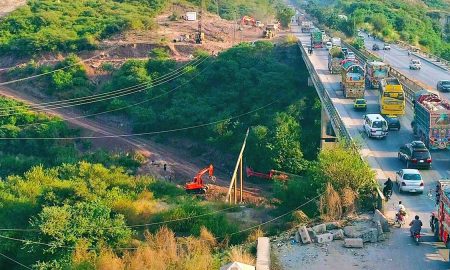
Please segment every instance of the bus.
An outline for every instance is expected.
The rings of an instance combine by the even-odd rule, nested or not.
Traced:
[[[404,90],[397,78],[389,77],[390,78],[385,78],[381,80],[380,95],[380,111],[382,115],[405,115],[405,107],[406,107]]]

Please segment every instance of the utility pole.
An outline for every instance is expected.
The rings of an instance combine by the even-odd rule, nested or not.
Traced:
[[[237,162],[231,179],[229,189],[227,193],[226,200],[226,202],[237,204],[238,193],[237,189],[238,183],[238,178],[239,176],[239,181],[240,187],[239,191],[240,199],[241,204],[243,201],[243,153],[245,149],[246,145],[246,143],[249,133],[249,129],[247,129],[247,130],[241,150],[238,156]],[[232,193],[234,193],[234,196],[232,196]],[[234,192],[231,191],[233,190]]]
[[[234,9],[234,13],[233,11],[234,15],[233,30],[233,46],[235,45],[236,33],[236,9]]]
[[[220,0],[216,0],[217,13],[220,18]]]

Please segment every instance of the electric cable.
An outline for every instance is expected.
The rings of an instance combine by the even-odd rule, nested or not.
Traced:
[[[263,109],[279,101],[279,99],[276,99],[271,102],[267,104],[250,111],[234,116],[228,117],[223,119],[201,124],[184,127],[172,129],[156,131],[148,132],[135,133],[125,134],[112,135],[92,136],[63,137],[19,137],[15,138],[11,137],[0,137],[0,140],[71,140],[92,139],[115,138],[131,137],[138,136],[161,134],[168,133],[187,130],[208,126],[238,118],[255,112]]]
[[[50,71],[34,75],[18,79],[16,79],[0,83],[0,86],[8,85],[14,83],[28,80],[40,77],[54,73],[58,71],[66,69],[80,64],[91,60],[96,58],[102,55],[103,54],[99,54],[97,55],[93,55],[95,56],[85,59],[84,59],[75,63]],[[121,45],[116,45],[106,50],[105,52],[109,52],[119,47]]]
[[[0,253],[0,256],[2,256],[7,259],[27,269],[32,270],[32,268],[25,265],[10,257],[2,253]]]
[[[155,80],[156,84],[152,84],[152,82],[148,82],[132,86],[114,91],[115,93],[110,92],[99,94],[94,97],[85,97],[78,101],[74,101],[62,102],[58,104],[53,104],[41,106],[37,104],[33,105],[17,105],[25,108],[30,107],[35,110],[40,111],[49,111],[54,109],[58,109],[77,106],[89,104],[99,102],[129,95],[139,92],[148,88],[153,88],[163,84],[169,82],[190,72],[189,70],[184,70],[183,72],[169,78],[160,81],[156,81]],[[0,114],[0,117],[12,116],[15,115],[22,114],[25,112],[13,112],[15,113]],[[204,58],[201,63],[197,63],[196,67],[202,63],[207,58]],[[7,108],[4,108],[5,111],[11,109]]]
[[[207,69],[208,69],[211,64],[210,64],[201,70],[194,76],[188,80],[170,90],[160,94],[151,98],[147,99],[131,104],[117,108],[99,112],[95,113],[66,118],[59,116],[59,118],[57,118],[50,120],[41,122],[25,124],[17,125],[15,127],[33,126],[51,122],[58,121],[58,122],[79,119],[86,118],[90,117],[104,114],[118,111],[133,107],[156,99],[169,94],[186,85],[192,81],[205,71]]]

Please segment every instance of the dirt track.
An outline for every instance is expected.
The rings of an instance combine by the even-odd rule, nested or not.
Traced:
[[[2,17],[11,12],[17,8],[21,6],[26,4],[26,0],[0,0],[0,17]]]

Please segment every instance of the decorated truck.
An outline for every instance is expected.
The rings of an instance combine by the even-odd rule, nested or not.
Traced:
[[[341,83],[344,95],[344,97],[349,98],[364,98],[365,85],[365,81],[364,77],[365,75],[364,68],[355,60],[346,59],[341,62],[342,69],[341,74],[342,79]]]
[[[366,82],[368,87],[374,89],[379,89],[381,80],[387,78],[389,74],[389,67],[386,63],[382,62],[375,61],[373,62],[368,62],[366,66]]]
[[[302,33],[309,33],[312,27],[312,22],[310,21],[302,21],[301,24],[301,29]]]
[[[342,70],[341,63],[344,59],[345,57],[341,47],[333,47],[329,50],[328,57],[328,68],[331,74],[339,74],[341,71]]]
[[[430,222],[430,227],[435,236],[441,241],[443,241],[448,249],[450,246],[450,238],[449,240],[450,230],[450,180],[438,180],[436,194],[436,210],[432,212]]]
[[[315,30],[311,32],[311,44],[313,48],[322,48],[323,46],[323,35],[321,31],[319,30]]]
[[[426,144],[428,148],[433,150],[442,149],[450,149],[450,103],[446,100],[442,99],[434,93],[425,93],[417,97],[414,103],[414,120],[412,124],[414,133],[417,136]]]

